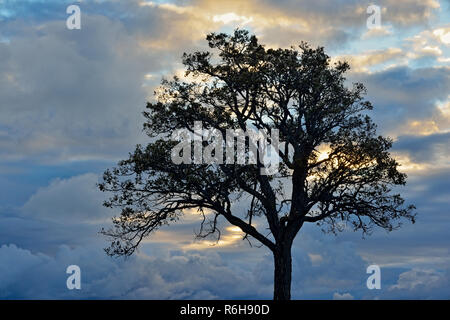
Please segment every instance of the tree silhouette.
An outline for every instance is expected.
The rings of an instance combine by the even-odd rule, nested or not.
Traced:
[[[105,171],[99,190],[112,192],[113,196],[104,205],[108,207],[121,207],[121,215],[113,219],[113,228],[101,232],[112,238],[111,246],[105,250],[110,255],[131,255],[145,237],[161,226],[178,220],[186,209],[197,209],[204,218],[197,236],[204,237],[220,234],[218,223],[220,217],[241,229],[246,240],[255,239],[274,254],[274,299],[290,299],[291,273],[291,248],[295,237],[305,223],[318,223],[326,231],[335,232],[347,227],[369,234],[375,225],[390,231],[398,227],[402,217],[414,222],[414,206],[406,206],[400,195],[392,193],[392,186],[405,184],[406,175],[397,171],[398,163],[387,153],[392,144],[391,139],[376,135],[376,126],[365,112],[373,107],[363,97],[366,88],[358,82],[346,88],[344,74],[350,67],[345,61],[332,64],[322,47],[314,49],[302,42],[298,49],[267,49],[245,30],[236,30],[233,35],[211,33],[206,37],[211,51],[182,55],[189,81],[175,77],[171,80],[163,80],[161,87],[156,93],[156,102],[146,104],[144,129],[152,141],[145,147],[138,145],[128,159],[119,162],[117,167]],[[279,130],[279,139],[285,146],[278,149],[279,171],[271,175],[263,174],[261,169],[264,165],[260,156],[256,164],[224,163],[188,163],[174,164],[170,153],[177,144],[170,135],[178,129],[187,129],[193,133],[196,120],[201,122],[204,128],[217,130],[225,137],[227,129]],[[236,210],[236,202],[249,204],[246,212]],[[233,149],[232,158],[243,156]],[[208,145],[208,139],[204,139],[201,146]],[[325,147],[328,153],[320,153]]]

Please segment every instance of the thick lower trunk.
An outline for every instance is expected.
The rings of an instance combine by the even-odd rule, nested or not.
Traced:
[[[291,288],[292,259],[291,256],[291,247],[289,246],[279,248],[279,249],[274,252],[274,262],[275,266],[274,271],[274,300],[290,300],[291,296],[290,294]]]

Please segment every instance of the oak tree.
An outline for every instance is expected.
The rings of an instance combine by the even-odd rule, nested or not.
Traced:
[[[332,63],[322,47],[314,48],[303,42],[297,47],[286,49],[267,48],[245,30],[237,30],[232,34],[208,34],[207,40],[211,50],[182,55],[187,77],[164,80],[155,94],[155,101],[146,106],[144,130],[151,139],[147,146],[138,145],[126,160],[120,161],[117,167],[106,170],[99,188],[112,193],[105,206],[121,208],[121,214],[113,219],[113,227],[102,232],[112,238],[111,246],[105,250],[111,255],[131,255],[145,238],[161,226],[177,221],[186,210],[196,209],[203,217],[198,237],[220,235],[219,223],[221,219],[241,229],[245,239],[258,242],[272,252],[274,259],[274,299],[291,299],[291,250],[294,240],[304,224],[317,223],[325,230],[334,232],[345,228],[370,233],[373,227],[380,227],[390,231],[400,226],[402,218],[414,222],[414,205],[406,206],[401,196],[392,191],[394,186],[405,184],[406,175],[398,171],[399,164],[388,152],[392,145],[392,140],[376,134],[376,126],[367,114],[373,107],[364,97],[366,89],[360,82],[347,86],[344,75],[350,68],[346,62]],[[171,134],[178,129],[187,129],[193,132],[195,121],[201,121],[204,128],[217,130],[225,137],[227,129],[247,131],[250,127],[260,130],[278,130],[280,142],[284,142],[284,147],[277,150],[280,163],[278,172],[271,175],[261,174],[262,161],[255,164],[218,163],[187,163],[175,164],[171,159],[171,152],[177,143],[171,139]],[[236,203],[247,204],[247,210],[243,211]]]

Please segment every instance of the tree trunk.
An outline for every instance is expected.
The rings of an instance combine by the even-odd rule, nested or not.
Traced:
[[[274,273],[274,300],[290,300],[291,296],[291,281],[292,265],[291,250],[291,246],[288,245],[279,247],[274,253],[274,266],[275,264]]]

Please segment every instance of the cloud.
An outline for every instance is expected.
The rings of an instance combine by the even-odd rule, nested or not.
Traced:
[[[388,36],[393,34],[392,29],[392,27],[382,26],[376,28],[372,28],[365,32],[361,37],[361,39],[365,40],[366,39],[375,38],[384,36]]]
[[[450,299],[450,292],[444,288],[448,288],[450,284],[449,269],[443,271],[439,271],[431,269],[425,270],[414,269],[401,273],[396,284],[389,287],[389,292],[385,294],[387,298],[398,297],[402,299]]]
[[[108,1],[100,3],[88,2],[82,5],[83,25],[82,30],[70,31],[64,25],[65,12],[59,13],[64,6],[52,1],[43,17],[31,9],[44,4],[30,3],[17,8],[36,18],[28,21],[11,19],[2,22],[2,34],[10,40],[0,43],[0,110],[3,116],[0,122],[0,153],[3,159],[16,160],[31,157],[44,162],[55,162],[93,159],[102,160],[125,154],[130,142],[144,142],[140,124],[144,120],[139,116],[160,77],[177,67],[182,53],[200,44],[204,47],[203,38],[207,32],[221,29],[223,21],[217,17],[230,17],[226,22],[242,22],[242,17],[268,45],[290,45],[305,40],[332,47],[342,45],[354,37],[349,27],[358,21],[365,21],[365,13],[358,15],[362,5],[355,1],[329,4],[305,2],[301,3],[286,1],[280,4],[268,1],[243,3],[232,2],[222,3],[192,2],[187,5],[147,3],[143,7],[138,0],[125,3]],[[350,57],[359,71],[402,55],[401,49],[389,48]],[[409,4],[418,12],[434,6],[430,1],[424,4],[413,1]],[[431,34],[437,39],[445,39],[445,28],[436,28]],[[237,8],[243,9],[238,14],[233,11]],[[389,3],[394,9],[397,3]],[[9,9],[13,3],[6,2]]]
[[[95,234],[100,225],[87,223],[104,216],[95,204],[98,191],[91,188],[97,177],[91,173],[65,179],[55,180],[46,187],[39,189],[24,207],[31,213],[20,219],[2,216],[0,226],[4,226],[7,233],[0,229],[0,243],[10,244],[0,247],[0,259],[2,267],[8,269],[4,276],[7,281],[0,277],[0,296],[4,298],[57,298],[70,299],[74,298],[171,299],[270,299],[272,294],[273,262],[271,254],[265,250],[249,247],[243,240],[232,246],[204,246],[194,247],[187,245],[192,239],[193,226],[199,222],[193,216],[187,215],[184,223],[172,226],[154,234],[145,242],[138,254],[127,260],[108,258],[102,250],[107,241]],[[361,239],[354,244],[350,241],[321,233],[315,226],[305,226],[294,243],[292,295],[296,299],[310,298],[327,299],[352,296],[357,299],[372,297],[365,286],[367,261],[363,259],[356,245],[361,243]],[[69,291],[64,286],[66,278],[65,267],[75,263],[82,268],[82,291]],[[383,269],[383,287],[393,287],[401,272],[391,271]],[[389,251],[399,247],[404,254],[408,247],[400,243],[396,246],[390,245],[388,250],[376,237],[371,243],[389,257]],[[418,249],[413,242],[410,249],[428,259],[433,253],[428,250]],[[79,212],[76,203],[84,199],[86,212]],[[447,291],[439,286],[436,292],[440,292],[439,297],[444,297]],[[403,256],[390,256],[391,261],[402,261]],[[412,297],[421,286],[416,286],[410,293]],[[422,189],[421,194],[428,199],[433,199]],[[79,222],[71,218],[72,214],[80,217]],[[20,268],[9,270],[14,264],[19,264]],[[422,228],[428,229],[426,221],[422,221]],[[416,238],[422,235],[417,231],[412,231]],[[237,289],[235,283],[246,283]],[[396,289],[389,292],[393,298]],[[376,293],[382,297],[386,292]],[[445,226],[445,222],[436,225]]]
[[[383,13],[382,19],[397,26],[402,27],[411,26],[419,24],[426,24],[435,14],[436,10],[440,8],[440,3],[435,0],[408,0],[402,1],[388,0],[380,1],[382,7],[386,9]]]
[[[448,47],[450,44],[450,26],[443,26],[438,28],[421,31],[421,32],[405,40],[408,53],[408,57],[412,59],[416,59],[435,58],[436,61],[446,63],[446,58],[444,52],[448,53]]]
[[[332,235],[326,235],[317,230],[313,231],[316,226],[308,226],[303,228],[294,242],[292,253],[293,258],[292,291],[292,296],[296,299],[333,299],[333,294],[337,291],[342,291],[355,292],[359,295],[366,290],[365,282],[367,278],[366,273],[366,263],[356,251],[355,247],[352,243],[338,240]],[[273,264],[271,255],[265,255],[263,262],[259,263],[254,271],[262,286],[267,287],[271,287],[273,279],[271,273],[267,271],[269,265],[271,270]]]
[[[37,189],[21,207],[0,208],[0,244],[8,244],[13,243],[25,248],[46,253],[53,252],[62,244],[73,246],[85,245],[102,239],[98,233],[103,225],[110,223],[110,218],[117,213],[113,210],[108,210],[102,206],[105,196],[96,187],[98,174],[87,173],[63,179],[59,178],[54,179],[47,185]]]
[[[182,222],[160,230],[147,239],[136,256],[128,260],[108,258],[101,248],[107,246],[107,240],[97,234],[100,227],[110,224],[105,218],[114,214],[101,208],[101,195],[93,186],[99,177],[93,174],[84,174],[65,179],[56,179],[47,186],[37,190],[20,210],[21,215],[0,216],[0,243],[8,244],[0,248],[0,260],[5,269],[11,264],[19,263],[22,267],[5,275],[9,280],[0,286],[0,295],[4,298],[129,298],[187,299],[220,298],[224,299],[257,298],[270,298],[272,294],[273,276],[273,257],[266,249],[250,248],[242,238],[242,234],[224,224],[223,239],[231,243],[214,246],[194,242],[193,230],[198,227],[200,217],[187,212]],[[306,231],[296,242],[293,252],[294,267],[293,280],[293,295],[298,298],[315,297],[330,299],[333,292],[359,287],[358,283],[364,280],[365,263],[355,252],[355,248],[348,243],[337,244],[332,238],[313,237]],[[83,277],[82,292],[72,292],[65,289],[65,268],[71,264],[81,266]],[[247,283],[237,289],[234,283]],[[355,281],[354,277],[359,273],[361,278]]]
[[[47,186],[40,189],[23,205],[22,210],[23,214],[35,218],[39,218],[45,220],[57,221],[71,223],[81,223],[86,222],[90,223],[101,222],[105,222],[106,218],[111,217],[111,211],[101,205],[106,198],[97,188],[98,176],[95,174],[85,174],[67,179],[55,179]]]
[[[270,299],[272,295],[273,262],[270,255],[262,255],[261,250],[256,261],[238,253],[231,256],[221,251],[180,251],[165,247],[165,254],[149,256],[143,252],[127,260],[110,258],[105,255],[98,244],[100,243],[72,248],[62,245],[54,253],[46,254],[35,252],[12,245],[3,245],[0,249],[0,259],[4,273],[0,273],[0,297],[10,299],[54,299],[89,298],[156,299]],[[334,290],[344,290],[355,281],[349,279],[351,272],[343,274],[339,271],[349,267],[342,264],[342,254],[352,257],[352,248],[345,246],[337,250],[331,264],[330,258],[320,266],[313,266],[307,256],[305,247],[295,249],[293,293],[294,298],[316,297],[330,299]],[[80,266],[82,275],[82,291],[70,291],[65,288],[65,282],[68,276],[65,272],[67,266],[74,264]],[[330,272],[324,275],[322,270],[335,268],[336,272]],[[19,268],[10,268],[17,263],[21,264]],[[353,265],[352,270],[358,269],[358,265]],[[236,283],[246,284],[237,287]],[[308,248],[312,251],[320,248]]]
[[[120,24],[102,17],[92,18],[84,16],[84,27],[79,34],[68,34],[69,30],[64,30],[57,22],[50,22],[37,28],[22,27],[23,34],[15,37],[11,43],[0,45],[0,52],[8,57],[0,63],[0,69],[4,69],[0,81],[0,108],[3,115],[0,124],[4,133],[0,138],[1,154],[4,159],[21,159],[32,156],[54,162],[58,160],[100,158],[106,154],[113,155],[125,140],[135,140],[139,133],[138,121],[139,110],[144,108],[145,94],[140,81],[143,77],[145,61],[132,47]],[[125,54],[131,59],[122,59]],[[91,139],[93,135],[99,139]]]
[[[182,29],[183,20],[172,16],[179,14],[157,7],[140,10],[133,7],[136,21],[106,17],[83,12],[83,26],[81,30],[66,30],[64,22],[55,20],[32,22],[17,20],[5,22],[5,28],[11,35],[9,43],[0,43],[0,111],[2,115],[0,122],[0,152],[2,159],[17,160],[32,157],[42,162],[55,163],[63,161],[100,160],[115,158],[126,153],[130,144],[144,141],[141,113],[153,89],[161,81],[162,70],[168,71],[181,60],[182,50],[189,48],[190,38],[170,28]],[[164,41],[171,47],[158,47],[157,43]],[[181,37],[171,39],[169,34]],[[149,74],[154,74],[153,79],[145,76]],[[175,47],[180,48],[179,52],[173,51]],[[196,36],[203,38],[203,33]]]
[[[382,230],[375,230],[371,236],[363,240],[356,233],[348,232],[339,235],[340,240],[354,243],[358,254],[366,261],[379,265],[383,268],[403,268],[402,273],[414,267],[420,269],[447,269],[450,263],[448,229],[450,218],[449,212],[450,200],[448,196],[450,189],[448,182],[450,178],[450,170],[446,168],[437,168],[431,165],[428,170],[423,170],[408,172],[407,186],[393,190],[402,194],[408,203],[414,204],[417,208],[417,220],[415,224],[405,224],[399,229],[389,233]],[[404,172],[403,167],[399,169]],[[382,271],[384,277],[385,272]]]
[[[387,62],[394,62],[398,59],[404,56],[403,50],[399,48],[388,48],[385,49],[370,51],[358,54],[338,56],[332,59],[336,61],[346,61],[350,64],[352,72],[369,72],[370,68],[377,65],[383,64]]]
[[[368,92],[367,97],[375,107],[371,114],[383,133],[396,137],[402,133],[399,129],[410,120],[418,120],[432,117],[438,110],[437,101],[446,101],[450,87],[449,67],[419,68],[415,69],[405,66],[399,66],[368,74],[364,73],[352,74],[350,80],[365,83]]]
[[[353,300],[354,298],[351,294],[347,293],[340,294],[336,292],[336,293],[333,294],[333,300]]]
[[[428,289],[438,286],[439,282],[443,282],[443,277],[441,274],[437,273],[432,270],[416,270],[414,269],[400,274],[397,284],[390,287],[389,290],[402,289],[412,290],[419,286]]]
[[[241,274],[233,273],[217,254],[201,255],[193,253],[180,255],[175,254],[165,259],[137,256],[125,261],[109,258],[97,248],[93,247],[71,249],[62,245],[54,256],[49,256],[38,253],[33,255],[30,251],[12,245],[0,247],[0,260],[8,263],[2,263],[2,271],[0,275],[0,296],[5,299],[50,299],[54,298],[77,299],[83,298],[134,299],[207,299],[232,296],[249,295],[252,289],[251,281],[247,281],[252,274],[241,270]],[[81,290],[68,290],[65,284],[68,276],[65,272],[66,267],[73,264],[79,265],[81,272]],[[250,285],[237,287],[233,284],[245,281]],[[10,268],[15,263],[21,264],[18,268]]]
[[[417,162],[437,163],[441,162],[441,165],[450,166],[450,162],[448,160],[450,155],[449,150],[445,147],[450,145],[450,131],[445,133],[439,133],[427,135],[417,136],[410,135],[406,136],[399,136],[397,141],[395,143],[395,150],[406,152],[411,159]]]

